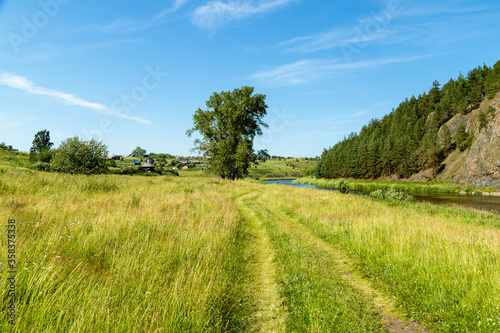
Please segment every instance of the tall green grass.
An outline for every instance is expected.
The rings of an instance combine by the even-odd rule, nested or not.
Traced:
[[[0,330],[19,332],[230,332],[254,331],[260,296],[251,289],[259,282],[259,275],[251,271],[260,267],[253,243],[258,234],[266,233],[269,240],[268,249],[274,256],[275,275],[282,301],[286,331],[379,331],[382,324],[365,296],[343,280],[331,256],[307,237],[301,234],[301,230],[348,254],[358,269],[378,288],[394,298],[409,317],[438,332],[496,332],[500,326],[500,216],[462,209],[421,204],[380,202],[351,195],[282,186],[264,186],[243,181],[229,182],[193,172],[190,177],[136,177],[113,175],[92,176],[64,175],[12,168],[6,165],[0,179],[0,221],[5,224],[13,217],[17,222],[17,323],[13,328],[7,321],[8,288],[0,289],[3,306],[0,312]],[[0,239],[5,265],[7,252],[6,233]],[[0,272],[0,279],[8,281],[5,266]],[[265,246],[266,240],[261,236],[259,246]],[[256,218],[250,224],[248,213]],[[242,201],[246,194],[256,194]]]
[[[261,213],[273,247],[276,252],[276,261],[279,266],[280,279],[279,283],[287,315],[286,322],[286,332],[384,332],[380,318],[375,310],[359,291],[348,284],[338,271],[332,258],[323,250],[311,244],[296,233],[292,232],[286,227],[288,218],[276,213],[261,206]]]
[[[269,205],[293,212],[296,220],[314,234],[332,245],[348,252],[358,263],[358,269],[365,273],[378,287],[394,296],[410,318],[426,324],[439,332],[496,332],[500,328],[500,216],[492,214],[469,211],[466,215],[463,209],[443,207],[432,207],[434,213],[425,212],[424,204],[386,204],[351,195],[293,188],[279,193],[268,191],[263,198]],[[483,218],[489,222],[483,223]]]
[[[0,220],[6,222],[13,217],[17,222],[18,298],[16,332],[187,332],[243,330],[248,320],[240,305],[245,297],[238,288],[240,265],[238,251],[241,241],[241,221],[232,197],[239,189],[227,183],[212,184],[196,178],[187,179],[141,178],[122,176],[78,176],[43,173],[4,173],[2,180],[3,191],[0,203]],[[7,323],[6,308],[2,307],[0,314],[0,325],[2,332],[13,328]],[[7,290],[2,288],[2,299],[8,304]],[[0,278],[6,282],[7,274],[5,269],[0,272]],[[1,248],[6,250],[6,234],[1,240]]]

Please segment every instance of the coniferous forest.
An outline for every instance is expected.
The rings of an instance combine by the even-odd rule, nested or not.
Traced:
[[[466,114],[476,109],[484,98],[493,98],[500,89],[500,60],[491,68],[485,65],[472,69],[465,78],[461,73],[456,80],[451,79],[441,87],[439,81],[434,81],[430,90],[416,97],[407,98],[393,111],[381,119],[373,119],[357,133],[352,133],[334,146],[324,150],[315,170],[316,178],[339,178],[343,177],[364,179],[395,175],[401,178],[406,178],[417,172],[430,168],[436,169],[449,153],[456,149],[465,150],[472,142],[472,133],[467,133],[465,127],[462,123],[452,136],[446,122],[459,113]],[[480,127],[484,125],[488,115],[482,112],[478,116]]]

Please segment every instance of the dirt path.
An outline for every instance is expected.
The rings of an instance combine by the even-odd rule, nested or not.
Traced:
[[[253,238],[249,250],[254,258],[254,282],[251,287],[252,296],[256,301],[256,311],[254,315],[252,332],[284,332],[286,314],[282,306],[282,301],[280,297],[277,283],[276,266],[273,261],[274,257],[274,253],[270,245],[270,241],[265,229],[262,224],[262,215],[255,203],[258,193],[252,193],[239,198],[238,203],[245,218],[248,221],[249,231]]]
[[[428,332],[423,326],[415,322],[409,320],[398,310],[395,299],[375,289],[372,283],[366,279],[356,270],[353,262],[348,258],[347,254],[318,237],[312,234],[310,230],[282,212],[275,207],[271,207],[264,202],[260,198],[256,198],[256,204],[275,216],[279,216],[279,220],[283,222],[285,228],[303,239],[303,241],[320,249],[326,253],[334,262],[337,269],[350,284],[361,292],[373,305],[377,310],[388,332],[406,332],[411,333],[424,332]]]

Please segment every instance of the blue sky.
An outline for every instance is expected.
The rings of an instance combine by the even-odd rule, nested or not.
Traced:
[[[500,59],[500,4],[497,0],[417,1],[398,0],[348,1],[301,0],[177,0],[140,1],[51,0],[29,1],[0,0],[0,140],[28,152],[34,135],[39,130],[48,129],[56,146],[64,139],[76,135],[86,140],[94,137],[108,145],[110,154],[128,154],[138,145],[150,152],[189,155],[195,138],[185,137],[185,131],[192,126],[192,115],[198,107],[205,108],[205,102],[213,92],[227,91],[246,85],[255,87],[255,92],[267,95],[268,114],[264,120],[271,126],[255,143],[255,149],[267,149],[272,155],[315,156],[353,131],[357,131],[371,119],[383,117],[407,97],[427,91],[436,79],[443,83],[484,63],[491,66]]]

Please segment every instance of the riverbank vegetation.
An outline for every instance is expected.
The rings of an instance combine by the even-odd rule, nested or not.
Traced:
[[[486,188],[478,189],[470,187],[452,184],[442,181],[413,182],[407,181],[385,180],[366,180],[351,179],[347,180],[349,190],[369,192],[379,190],[387,190],[391,189],[413,193],[449,193],[477,195],[482,195],[486,193],[496,193],[497,189]],[[294,183],[313,185],[320,187],[338,189],[340,185],[344,180],[342,179],[319,179],[312,177],[302,177],[304,178],[295,179]]]
[[[117,175],[92,176],[48,173],[4,166],[0,183],[0,220],[16,219],[17,299],[17,323],[8,327],[6,306],[0,312],[0,329],[18,332],[108,332],[139,331],[188,332],[327,331],[349,332],[384,331],[388,327],[405,326],[439,332],[473,331],[492,332],[500,325],[500,216],[471,210],[422,204],[387,202],[332,192],[280,186],[265,186],[245,181],[223,181],[203,172],[181,173],[181,177],[163,176],[146,178]],[[1,291],[5,304],[10,301],[5,288]],[[7,269],[2,269],[0,279],[7,280]],[[6,249],[6,238],[1,238],[1,247]]]
[[[374,179],[389,175],[395,175],[400,178],[407,178],[420,171],[428,169],[434,170],[434,174],[439,173],[441,164],[450,153],[458,149],[462,151],[471,146],[474,136],[472,131],[467,132],[465,124],[461,123],[452,128],[446,124],[451,118],[459,114],[468,114],[479,107],[483,100],[493,98],[500,89],[500,61],[491,68],[485,65],[471,70],[465,78],[461,73],[457,79],[451,79],[441,87],[440,83],[436,81],[432,84],[432,88],[417,97],[413,96],[403,102],[393,111],[381,119],[374,119],[358,133],[352,133],[334,146],[324,150],[315,171],[316,178],[341,178]],[[485,127],[496,111],[493,107],[480,110],[478,116],[479,130]]]

